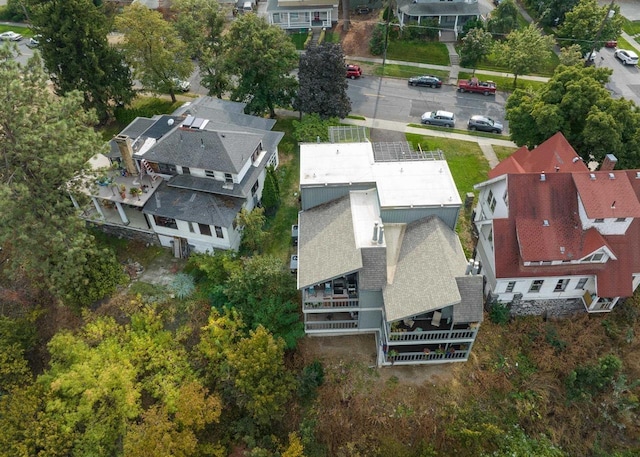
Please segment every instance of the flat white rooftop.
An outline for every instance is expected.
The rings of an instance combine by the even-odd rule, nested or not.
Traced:
[[[306,143],[300,145],[301,187],[357,183],[376,183],[381,208],[444,205],[461,205],[461,200],[448,166],[445,160],[411,160],[375,162],[371,142],[362,143]]]

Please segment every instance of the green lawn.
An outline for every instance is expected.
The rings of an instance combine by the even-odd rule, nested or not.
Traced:
[[[502,146],[492,145],[492,147],[499,161],[501,161],[507,158],[514,152],[518,149],[517,148]]]
[[[640,52],[640,50],[638,49],[629,42],[626,40],[621,36],[617,39],[618,44],[618,48],[622,49],[635,50],[636,52]]]
[[[510,71],[505,67],[498,64],[498,56],[492,52],[488,57],[478,64],[478,69],[510,73]],[[552,52],[547,60],[542,65],[539,71],[532,74],[543,76],[551,76],[556,68],[559,64],[559,59],[557,55]]]
[[[498,90],[503,91],[507,91],[509,92],[514,90],[513,83],[515,78],[490,75],[484,74],[480,72],[476,72],[475,76],[483,81],[489,80],[496,83]],[[518,78],[517,83],[517,88],[530,88],[534,90],[537,90],[547,84],[544,82],[534,81]],[[471,78],[472,74],[467,72],[459,72],[459,79],[467,79]]]
[[[20,34],[24,37],[28,38],[33,36],[33,33],[31,29],[27,27],[23,27],[15,26],[0,24],[0,33],[3,33],[8,31],[12,31]]]
[[[623,25],[623,30],[628,34],[632,36],[634,36],[640,34],[640,21],[631,21],[625,18]]]
[[[465,129],[460,129],[438,126],[418,124],[413,124],[409,124],[410,127],[426,129],[467,135],[475,137],[491,138],[498,139],[508,140],[510,138],[504,135],[503,135],[486,132],[472,131]]]
[[[339,43],[340,41],[340,33],[331,31],[327,31],[325,35],[325,42],[334,43]]]
[[[308,36],[308,32],[297,32],[289,34],[289,36],[296,47],[297,50],[303,50],[304,48],[304,44]]]
[[[412,41],[404,41],[394,40],[389,42],[387,53],[387,58],[391,60],[399,60],[403,61],[448,66],[450,63],[447,49],[445,43],[434,42]]]

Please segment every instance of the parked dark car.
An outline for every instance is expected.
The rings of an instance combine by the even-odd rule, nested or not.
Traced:
[[[468,129],[473,131],[475,130],[488,132],[501,134],[503,130],[503,125],[500,123],[488,117],[483,116],[479,115],[474,115],[469,119],[468,124]]]
[[[440,88],[442,85],[442,81],[438,77],[430,75],[421,76],[409,78],[408,83],[409,86],[422,86]]]

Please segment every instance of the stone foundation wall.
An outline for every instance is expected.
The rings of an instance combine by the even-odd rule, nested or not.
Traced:
[[[161,246],[161,244],[156,233],[138,230],[134,230],[126,227],[106,224],[100,224],[87,221],[87,226],[103,231],[109,235],[147,243],[152,245]]]
[[[516,300],[508,305],[512,316],[529,316],[534,315],[545,316],[549,318],[556,318],[567,317],[579,313],[585,313],[586,311],[582,301],[573,299],[575,300],[552,300],[524,301]]]

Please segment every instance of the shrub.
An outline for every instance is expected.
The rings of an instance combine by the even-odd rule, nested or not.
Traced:
[[[611,386],[615,378],[619,373],[622,367],[622,363],[620,359],[611,354],[599,359],[597,365],[578,367],[570,373],[566,381],[567,391],[567,396],[569,400],[588,399],[606,390],[607,386]]]
[[[314,399],[317,393],[317,389],[323,384],[324,378],[324,370],[320,360],[314,360],[311,364],[304,367],[298,378],[298,396],[303,400],[308,401]]]
[[[510,318],[510,311],[508,307],[503,303],[496,303],[492,305],[492,306],[489,312],[489,317],[492,322],[498,324],[503,325],[509,322]]]
[[[323,142],[329,141],[329,135],[328,131],[330,126],[337,126],[340,124],[338,119],[332,118],[325,120],[321,119],[318,113],[313,113],[303,116],[302,121],[293,121],[293,135],[297,142],[315,142],[319,139]]]
[[[385,40],[386,28],[384,24],[378,24],[374,29],[370,41],[369,46],[371,54],[376,55],[382,55],[384,51]]]
[[[194,292],[195,288],[195,280],[191,275],[183,273],[178,273],[168,287],[175,294],[177,298],[182,299],[186,298]]]

